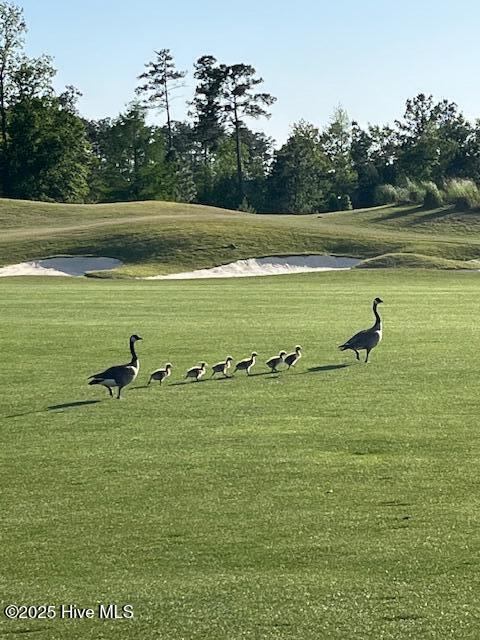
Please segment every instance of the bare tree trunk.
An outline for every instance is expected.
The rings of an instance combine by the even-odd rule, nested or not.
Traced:
[[[238,118],[237,107],[236,103],[234,103],[234,118],[235,128],[236,148],[237,170],[238,187],[239,199],[239,204],[243,203],[244,197],[243,170],[242,163],[241,150],[240,127],[240,123]]]
[[[1,174],[1,191],[3,195],[9,195],[9,182],[8,159],[7,123],[7,117],[5,101],[5,86],[4,71],[2,68],[0,71],[0,126],[2,139],[1,143],[2,153],[1,164],[0,168]]]
[[[172,130],[170,112],[168,92],[167,78],[165,74],[164,79],[164,87],[165,103],[167,118],[168,140],[168,151],[171,152],[173,147]],[[166,75],[166,68],[165,73]]]

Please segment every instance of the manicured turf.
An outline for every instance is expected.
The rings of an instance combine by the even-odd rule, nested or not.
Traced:
[[[473,212],[459,213],[450,208],[428,211],[420,207],[387,207],[317,215],[256,215],[204,206],[159,202],[119,203],[107,205],[72,205],[0,200],[0,266],[17,263],[24,260],[65,254],[106,256],[121,259],[125,265],[108,276],[144,276],[210,267],[246,258],[280,254],[330,253],[363,258],[369,258],[391,254],[418,254],[413,258],[409,255],[397,262],[406,265],[440,268],[457,268],[464,265],[443,260],[463,261],[480,257],[480,214]],[[379,261],[392,264],[391,258]]]
[[[98,602],[134,605],[135,620],[99,621],[0,621],[4,637],[34,637],[40,640],[83,638],[188,640],[287,639],[478,639],[480,596],[478,566],[480,560],[479,485],[480,273],[393,270],[364,271],[222,281],[166,282],[18,279],[0,281],[3,378],[0,402],[2,508],[1,583],[2,604],[74,603],[80,607],[94,607]],[[238,359],[256,348],[262,362],[282,348],[290,349],[299,342],[306,351],[296,370],[278,375],[237,376],[234,380],[178,384],[185,369],[204,357],[211,364],[231,353]],[[141,374],[122,402],[108,399],[104,389],[86,386],[87,375],[128,359],[127,336],[140,332]],[[385,337],[368,366],[356,364],[352,354],[337,352],[336,345],[372,322],[370,304],[377,294],[384,298]],[[171,382],[163,388],[143,388],[149,372],[169,359],[175,367]]]

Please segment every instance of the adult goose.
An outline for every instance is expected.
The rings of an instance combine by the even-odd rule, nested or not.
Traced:
[[[130,351],[132,357],[129,363],[122,365],[113,366],[102,372],[89,377],[89,385],[101,385],[107,388],[111,397],[113,397],[112,388],[118,388],[117,399],[121,399],[121,392],[123,388],[133,382],[137,376],[139,371],[139,361],[135,349],[135,343],[143,338],[133,333],[129,340]]]
[[[172,363],[167,363],[164,368],[161,368],[153,372],[150,376],[149,381],[147,386],[154,380],[158,380],[161,386],[164,379],[170,376],[172,371]]]
[[[250,358],[247,358],[237,363],[235,367],[234,374],[238,370],[242,371],[246,371],[247,375],[250,375],[251,368],[255,365],[257,354],[256,352],[252,352]]]
[[[366,355],[365,362],[368,363],[370,351],[378,345],[382,338],[382,321],[377,309],[378,305],[384,302],[378,297],[373,300],[373,311],[375,318],[375,323],[371,328],[359,332],[353,336],[338,348],[343,351],[352,350],[355,352],[357,360],[360,360],[359,351],[364,350],[366,351]]]

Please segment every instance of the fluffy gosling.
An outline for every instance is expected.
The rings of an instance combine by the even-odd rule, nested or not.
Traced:
[[[288,366],[288,370],[289,368],[296,365],[296,364],[302,356],[302,347],[299,345],[297,345],[294,352],[290,353],[285,357],[284,362]]]
[[[283,350],[279,352],[278,356],[273,357],[269,359],[266,363],[266,365],[270,368],[272,373],[277,373],[277,367],[281,365],[284,361],[284,357],[285,357],[287,352]]]
[[[251,357],[240,361],[236,364],[235,368],[234,373],[238,370],[239,371],[246,371],[247,375],[251,375],[250,374],[251,369],[255,366],[257,354],[256,352],[252,352]]]
[[[193,367],[188,370],[185,377],[186,379],[190,378],[194,378],[197,383],[203,375],[204,375],[206,371],[207,364],[206,362],[202,362],[201,361],[200,366]]]
[[[167,363],[164,368],[159,369],[155,371],[151,374],[149,379],[148,386],[151,384],[152,380],[158,380],[161,386],[163,381],[171,375],[172,369],[172,363]]]
[[[228,370],[231,366],[232,361],[233,363],[233,358],[230,356],[228,356],[225,361],[217,363],[218,364],[213,365],[212,369],[212,373],[211,377],[215,377],[215,374],[219,373],[223,374],[224,377],[229,377],[227,373]]]

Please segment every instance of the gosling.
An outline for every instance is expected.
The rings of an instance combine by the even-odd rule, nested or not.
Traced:
[[[186,379],[190,378],[194,378],[197,383],[203,375],[204,375],[206,371],[207,364],[206,362],[202,362],[201,361],[200,366],[193,367],[188,370],[185,377]]]
[[[285,357],[284,361],[288,368],[289,369],[293,366],[297,365],[296,364],[302,356],[302,347],[299,345],[297,345],[294,352],[290,353]]]
[[[284,359],[286,355],[286,351],[283,350],[279,352],[278,356],[273,357],[269,359],[266,363],[266,365],[270,368],[272,373],[276,373],[278,372],[277,367],[281,365],[284,361]]]
[[[172,363],[167,363],[164,368],[159,369],[153,372],[150,377],[147,387],[151,384],[152,380],[158,380],[161,386],[163,381],[171,375],[172,369]]]
[[[227,373],[228,370],[231,366],[232,361],[233,363],[233,358],[230,356],[228,356],[225,361],[217,363],[218,364],[213,365],[212,369],[212,373],[211,377],[213,378],[217,373],[222,373],[224,377],[229,377]]]
[[[255,352],[252,352],[250,358],[247,358],[238,362],[235,367],[234,374],[237,370],[241,371],[245,370],[248,376],[250,372],[256,362],[256,357],[259,355]]]

